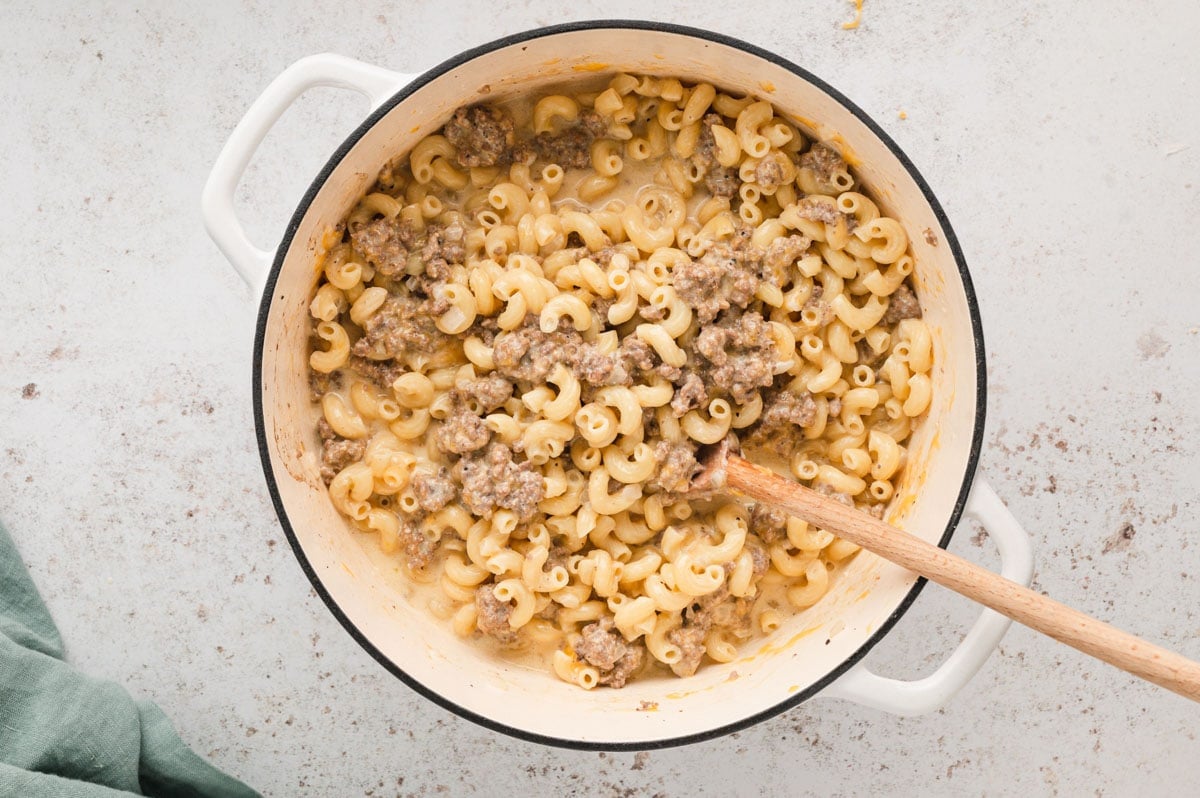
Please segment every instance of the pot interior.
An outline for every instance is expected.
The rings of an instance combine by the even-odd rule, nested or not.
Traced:
[[[775,634],[747,642],[736,662],[706,665],[692,679],[646,678],[621,689],[584,691],[558,680],[549,670],[494,656],[475,642],[461,640],[425,606],[431,587],[413,584],[394,559],[380,554],[374,536],[357,533],[334,511],[318,473],[320,445],[314,431],[319,409],[309,402],[307,372],[308,304],[317,279],[314,263],[324,231],[345,216],[385,162],[440,126],[456,107],[564,82],[624,71],[708,81],[736,94],[752,93],[769,100],[809,134],[837,145],[885,212],[904,222],[917,264],[914,277],[935,343],[933,406],[914,434],[907,468],[888,518],[929,541],[944,541],[965,492],[981,427],[976,423],[978,372],[982,359],[968,295],[949,233],[901,156],[875,134],[860,112],[849,109],[815,79],[796,74],[793,67],[727,42],[697,37],[678,30],[602,27],[537,33],[470,54],[430,73],[381,109],[328,164],[297,213],[277,258],[260,319],[257,378],[261,381],[259,431],[268,476],[283,523],[317,587],[363,646],[425,693],[461,713],[516,734],[572,745],[646,747],[723,730],[809,696],[863,653],[880,631],[895,620],[914,587],[915,575],[861,552],[835,579],[830,593],[815,607],[791,616]]]

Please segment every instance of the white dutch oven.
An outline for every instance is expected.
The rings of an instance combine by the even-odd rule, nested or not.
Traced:
[[[617,690],[582,691],[543,671],[503,662],[453,634],[448,623],[433,617],[394,563],[378,552],[374,536],[355,534],[335,511],[318,476],[315,406],[307,399],[308,304],[317,278],[313,263],[323,231],[345,216],[385,162],[438,128],[456,107],[604,71],[639,72],[713,82],[733,92],[761,94],[819,138],[836,141],[887,213],[902,219],[913,234],[917,287],[936,342],[933,407],[914,435],[909,465],[888,517],[909,530],[944,547],[964,514],[981,522],[999,547],[1005,577],[1027,584],[1033,572],[1029,540],[992,490],[975,473],[984,425],[985,363],[979,312],[963,257],[945,215],[917,170],[878,125],[828,84],[776,55],[724,36],[672,26],[621,21],[570,24],[517,35],[471,50],[419,76],[399,74],[331,54],[304,58],[281,74],[252,105],[219,156],[203,195],[204,218],[211,236],[249,285],[263,288],[254,353],[254,410],[264,471],[282,526],[314,587],[355,640],[405,683],[437,703],[484,726],[538,742],[586,748],[643,749],[695,741],[741,729],[815,696],[838,697],[894,713],[919,714],[939,708],[975,674],[1002,638],[1010,621],[985,610],[948,661],[919,681],[899,681],[874,674],[858,662],[911,605],[924,581],[865,552],[853,560],[818,606],[795,616],[767,640],[749,643],[736,662],[703,667],[692,679],[650,678]],[[374,110],[334,154],[302,200],[276,252],[263,251],[249,242],[233,211],[234,190],[251,156],[274,122],[301,93],[316,86],[337,86],[366,94]]]

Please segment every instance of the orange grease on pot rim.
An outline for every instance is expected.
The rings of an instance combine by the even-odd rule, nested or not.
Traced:
[[[756,652],[745,659],[750,660],[766,654],[778,653],[788,649],[799,640],[821,629],[823,625],[817,625],[801,631],[782,644],[773,644],[769,642],[760,647]]]
[[[324,271],[326,258],[330,249],[340,241],[341,237],[341,233],[332,227],[328,227],[323,231],[318,245],[320,249],[313,260],[314,266],[314,274],[319,275]]]
[[[573,71],[580,72],[597,72],[605,70],[609,67],[609,63],[599,62],[589,62],[572,66]]]
[[[907,513],[915,503],[915,491],[909,491],[901,500],[895,509],[890,515],[890,522],[899,517]]]
[[[775,85],[769,81],[761,81],[757,84],[761,90],[767,93],[774,93],[776,89]]]
[[[831,142],[836,143],[844,161],[849,167],[856,168],[861,166],[862,162],[845,140],[840,133],[835,133],[829,139]]]
[[[798,115],[791,115],[792,120],[805,127],[810,131],[814,133],[818,133],[818,125],[816,121],[806,117]]]

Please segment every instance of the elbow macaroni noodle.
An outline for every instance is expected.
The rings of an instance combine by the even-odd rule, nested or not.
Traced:
[[[404,559],[413,578],[438,588],[430,608],[461,636],[490,636],[509,649],[535,648],[558,678],[585,689],[620,684],[651,665],[688,676],[702,661],[733,662],[747,636],[776,632],[792,613],[817,604],[856,547],[819,528],[725,497],[684,496],[697,449],[738,434],[749,455],[860,508],[882,514],[904,474],[909,434],[932,400],[936,347],[910,285],[915,266],[906,230],[868,195],[836,152],[793,127],[768,102],[674,79],[619,74],[587,93],[554,93],[531,102],[464,110],[385,169],[378,184],[352,208],[317,263],[309,363],[321,417],[322,471],[332,504],[356,529],[376,535],[382,551]],[[754,313],[764,322],[754,341],[729,339],[730,329]],[[742,299],[729,287],[740,269],[753,285]],[[726,336],[714,353],[707,328]]]

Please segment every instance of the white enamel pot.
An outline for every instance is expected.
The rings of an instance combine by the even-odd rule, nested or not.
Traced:
[[[278,515],[301,565],[333,613],[362,647],[409,686],[453,712],[493,729],[542,743],[594,749],[645,749],[701,740],[747,727],[812,697],[846,699],[900,715],[937,710],[976,673],[999,642],[1010,621],[985,610],[947,661],[926,678],[905,682],[869,672],[859,661],[911,605],[924,581],[865,552],[856,557],[817,606],[793,617],[768,639],[750,642],[734,663],[707,665],[690,679],[648,678],[618,690],[583,691],[539,670],[510,665],[453,634],[448,623],[433,617],[394,563],[379,553],[374,537],[354,533],[334,510],[318,475],[319,444],[307,384],[308,305],[317,277],[313,262],[323,231],[343,218],[385,162],[438,128],[456,107],[608,70],[668,75],[762,95],[819,137],[837,142],[886,212],[902,220],[912,233],[916,282],[935,342],[933,405],[914,435],[909,464],[888,517],[909,530],[944,547],[964,515],[980,521],[999,548],[1004,576],[1027,584],[1033,572],[1029,539],[990,488],[975,473],[984,427],[985,365],[980,316],[963,256],[944,213],[914,166],[877,124],[824,81],[774,54],[714,33],[658,24],[621,21],[579,23],[531,31],[476,48],[419,75],[398,74],[334,55],[306,57],[281,74],[252,105],[220,154],[203,195],[203,215],[212,238],[253,290],[263,290],[254,349],[254,411],[264,471]],[[255,149],[284,110],[303,92],[319,85],[352,89],[369,97],[373,111],[332,156],[302,199],[275,253],[252,246],[234,214],[234,190]]]

